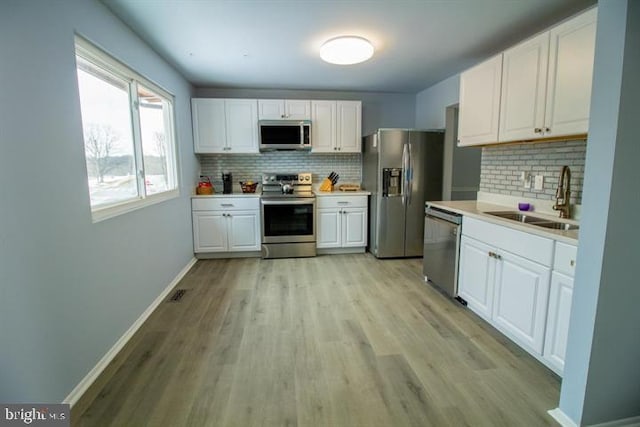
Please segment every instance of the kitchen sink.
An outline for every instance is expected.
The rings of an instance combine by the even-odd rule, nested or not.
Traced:
[[[532,223],[532,225],[551,229],[568,231],[569,230],[578,230],[580,225],[558,222],[553,222],[549,221],[551,222],[542,222]]]
[[[503,211],[498,212],[485,212],[487,214],[514,221],[525,223],[544,222],[548,221],[548,220],[517,212]]]
[[[550,229],[567,231],[570,230],[579,230],[579,225],[560,222],[533,216],[524,213],[508,211],[499,211],[497,212],[484,212],[487,214],[509,220],[545,228]]]

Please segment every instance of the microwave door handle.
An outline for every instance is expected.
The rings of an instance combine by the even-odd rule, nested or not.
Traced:
[[[304,125],[302,122],[300,125],[300,145],[302,149],[304,146]]]

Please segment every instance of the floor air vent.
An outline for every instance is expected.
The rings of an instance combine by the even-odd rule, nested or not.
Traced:
[[[171,297],[170,296],[169,302],[179,302],[182,298],[186,292],[186,290],[184,289],[179,289],[175,291]]]

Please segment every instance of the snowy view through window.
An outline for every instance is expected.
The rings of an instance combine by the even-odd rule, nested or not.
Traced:
[[[176,188],[171,132],[171,106],[166,99],[140,84],[132,84],[78,56],[78,78],[90,196],[92,208],[98,208],[141,198]],[[138,89],[133,95],[139,109],[131,109],[130,86]],[[145,172],[138,174],[138,170]]]

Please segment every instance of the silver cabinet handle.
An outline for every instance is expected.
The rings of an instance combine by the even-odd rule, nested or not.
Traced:
[[[232,207],[235,205],[228,203],[222,203],[221,206],[226,207]]]
[[[339,201],[336,203],[341,204],[349,204],[349,202],[347,201]]]

